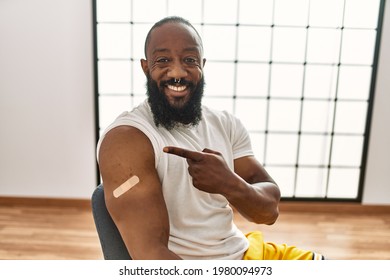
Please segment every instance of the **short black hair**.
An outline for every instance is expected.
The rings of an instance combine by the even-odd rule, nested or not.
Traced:
[[[196,33],[200,40],[201,44],[201,48],[203,49],[203,45],[201,37],[197,30],[195,28],[188,20],[178,16],[170,16],[162,19],[154,24],[149,31],[146,37],[144,48],[145,59],[146,57],[147,59],[147,48],[150,41],[151,33],[154,29],[163,25],[167,23],[180,23],[188,26],[192,28]]]

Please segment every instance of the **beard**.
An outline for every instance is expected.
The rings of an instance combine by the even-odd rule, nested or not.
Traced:
[[[147,91],[148,101],[152,111],[154,120],[156,126],[162,126],[168,130],[171,130],[181,124],[195,126],[200,122],[202,113],[201,102],[203,96],[204,82],[204,78],[202,78],[197,85],[182,78],[179,84],[188,86],[190,90],[190,99],[182,106],[172,106],[167,99],[165,95],[164,90],[167,84],[178,85],[173,79],[166,81],[162,81],[159,86],[148,74],[147,76]]]

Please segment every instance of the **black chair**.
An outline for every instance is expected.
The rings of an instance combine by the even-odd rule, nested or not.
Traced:
[[[104,190],[103,185],[99,185],[94,191],[91,198],[92,210],[94,220],[100,242],[103,254],[105,260],[130,260],[131,258],[120,234],[106,207],[104,194]]]

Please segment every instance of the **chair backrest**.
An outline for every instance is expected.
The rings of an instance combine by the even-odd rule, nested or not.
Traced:
[[[131,259],[126,247],[120,234],[106,207],[104,194],[104,190],[103,185],[99,185],[94,191],[91,198],[92,210],[94,220],[100,242],[103,254],[105,260],[127,260]]]

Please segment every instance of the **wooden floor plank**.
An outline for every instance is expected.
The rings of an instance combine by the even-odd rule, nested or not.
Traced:
[[[280,207],[281,211],[278,221],[272,226],[258,225],[245,221],[240,215],[236,214],[236,224],[244,233],[255,230],[262,231],[266,241],[289,244],[321,253],[331,259],[349,259],[354,260],[365,259],[378,260],[383,259],[390,260],[390,206],[364,206],[346,203],[331,204],[300,202],[302,203],[282,202]],[[15,200],[2,198],[0,206],[0,259],[27,260],[31,259],[46,260],[97,260],[102,259],[102,255],[90,208],[89,201],[53,201],[49,199],[39,200],[31,199]]]

